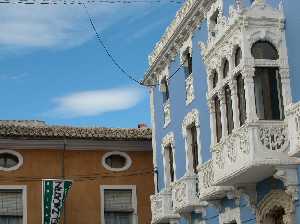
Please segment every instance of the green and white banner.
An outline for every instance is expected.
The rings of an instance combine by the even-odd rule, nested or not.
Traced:
[[[43,180],[43,224],[59,224],[65,200],[67,196],[67,194],[70,189],[72,185],[72,181],[68,180]]]

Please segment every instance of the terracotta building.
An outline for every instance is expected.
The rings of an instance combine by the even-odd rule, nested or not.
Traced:
[[[49,126],[42,122],[36,121],[0,121],[0,223],[19,224],[42,224],[42,179],[69,179],[74,181],[66,201],[62,223],[67,224],[146,224],[151,222],[150,202],[149,196],[154,192],[153,178],[151,136],[151,130],[143,126],[135,129],[95,128],[82,128],[55,126]]]

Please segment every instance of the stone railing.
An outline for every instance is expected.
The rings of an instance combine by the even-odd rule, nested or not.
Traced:
[[[198,197],[198,180],[197,175],[188,175],[183,177],[174,183],[172,187],[173,188],[172,193],[172,198],[174,210],[178,213],[189,213],[193,211],[197,211],[202,206]]]
[[[289,159],[287,151],[289,146],[289,142],[287,126],[284,121],[258,121],[258,122],[247,124],[240,128],[233,131],[233,133],[214,146],[212,150],[213,154],[214,166],[215,173],[214,177],[215,184],[229,184],[229,185],[245,181],[244,178],[263,178],[263,175],[270,170],[274,169],[274,166],[293,163],[293,161]],[[259,171],[260,167],[267,170],[261,170],[257,175],[251,176],[255,172]],[[249,173],[249,177],[247,177],[246,173]]]
[[[195,98],[194,91],[193,79],[193,75],[192,74],[188,76],[185,81],[186,85],[186,105],[190,104],[194,99]]]
[[[296,103],[298,104],[293,104],[288,110],[287,114],[288,126],[288,130],[290,141],[290,148],[289,155],[291,156],[300,157],[300,102]]]
[[[175,220],[179,218],[179,215],[174,212],[172,204],[172,191],[170,190],[163,190],[163,191],[150,197],[151,201],[152,222],[152,224],[156,224],[161,223],[168,222],[171,220]]]
[[[164,127],[167,127],[171,121],[171,109],[170,100],[167,100],[164,105],[163,107],[164,113]]]
[[[224,197],[228,191],[232,191],[233,187],[229,187],[217,186],[214,185],[214,175],[215,177],[214,170],[214,162],[213,160],[209,160],[209,161],[199,166],[198,172],[199,182],[199,197],[201,201],[206,200],[213,200]]]

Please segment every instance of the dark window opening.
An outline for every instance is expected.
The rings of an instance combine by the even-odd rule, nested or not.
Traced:
[[[115,154],[117,155],[112,155],[108,156],[105,160],[105,162],[109,167],[119,169],[125,167],[127,161],[125,157]]]
[[[237,77],[237,86],[238,100],[239,112],[239,116],[240,124],[241,126],[245,124],[246,120],[246,102],[245,93],[244,84],[244,80],[241,74],[240,73]]]
[[[167,146],[166,150],[167,150],[169,162],[170,181],[173,182],[174,182],[175,178],[174,168],[173,153],[173,149],[171,145],[170,145],[168,146]]]
[[[16,166],[19,162],[19,161],[18,157],[12,154],[8,153],[3,153],[1,154],[0,155],[0,167],[5,168],[10,168]]]
[[[165,78],[161,81],[162,83],[161,82],[162,87],[163,101],[163,103],[166,103],[169,99],[169,90],[168,83],[166,78]]]
[[[233,129],[234,129],[233,113],[232,104],[231,91],[228,85],[227,87],[226,85],[225,90],[225,94],[226,108],[227,124],[228,134],[231,134]]]
[[[255,86],[256,110],[259,120],[280,120],[284,119],[284,110],[282,101],[282,89],[280,75],[277,68],[266,68],[260,67],[255,69],[255,78],[254,76]]]
[[[189,51],[189,48],[185,54],[184,52],[184,66],[185,78],[187,78],[192,74],[193,70],[192,65],[193,67],[192,62],[192,56]]]
[[[223,70],[223,78],[226,78],[228,76],[229,70],[229,63],[227,59],[224,61]]]
[[[196,124],[192,125],[189,129],[191,136],[191,146],[193,158],[193,165],[194,173],[198,173],[197,168],[199,164],[198,155],[198,150],[197,133],[197,129],[195,125]]]
[[[281,207],[276,207],[270,211],[268,215],[267,213],[265,220],[265,223],[282,224],[286,223],[285,222],[284,220],[285,214],[285,210]]]
[[[242,51],[240,47],[239,46],[236,50],[235,55],[235,66],[241,65],[240,64],[242,59]]]
[[[217,71],[214,71],[213,74],[213,81],[212,79],[213,83],[212,84],[214,85],[212,85],[214,89],[217,85],[218,81],[218,75]]]
[[[222,131],[221,114],[220,101],[218,97],[215,97],[214,101],[215,105],[215,120],[216,132],[217,142],[219,143],[222,137]]]
[[[256,59],[264,59],[275,60],[279,59],[279,55],[277,49],[270,43],[266,41],[258,41],[253,45],[251,50],[252,56]]]
[[[215,33],[216,35],[214,28],[215,30],[215,27],[218,23],[219,10],[218,10],[211,16],[210,21],[211,21],[210,24],[211,22],[210,27],[211,35],[214,36],[215,36]]]

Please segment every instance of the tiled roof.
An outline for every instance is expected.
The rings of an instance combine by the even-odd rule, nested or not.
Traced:
[[[40,138],[53,138],[82,139],[105,140],[151,140],[151,128],[104,128],[85,128],[81,127],[61,126],[50,126],[43,122],[39,121],[0,121],[0,137],[17,137]]]

